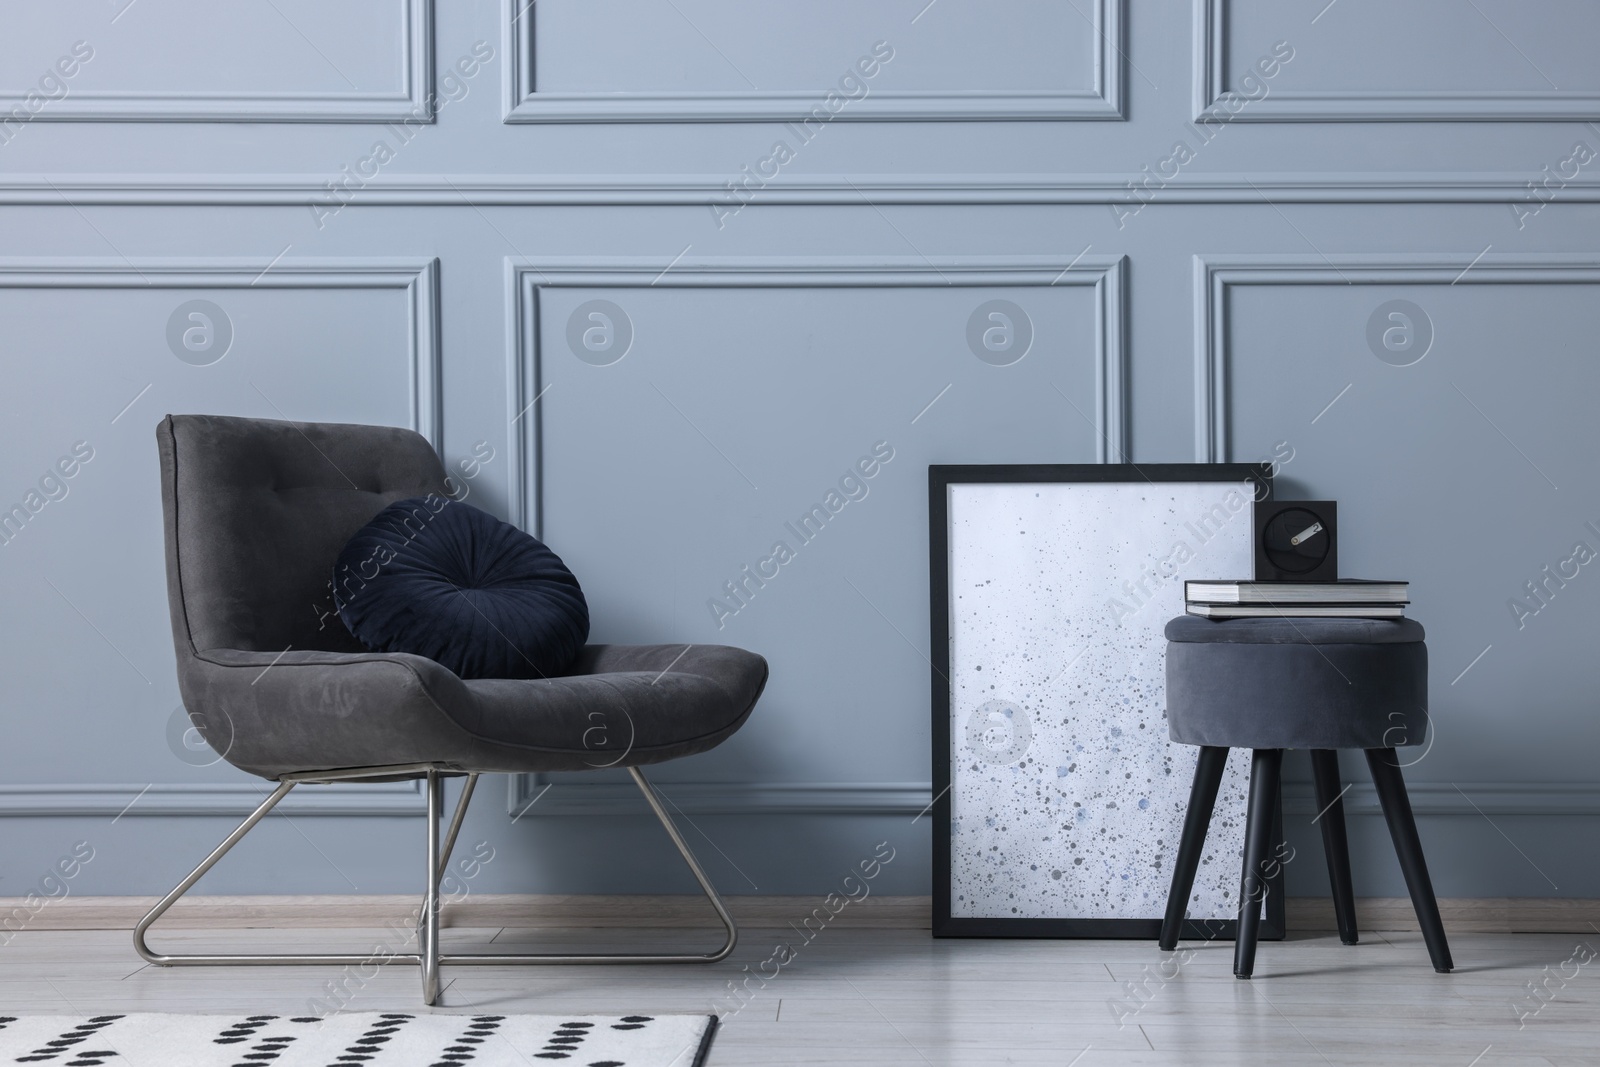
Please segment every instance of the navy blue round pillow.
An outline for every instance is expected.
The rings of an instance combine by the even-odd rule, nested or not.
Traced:
[[[384,509],[349,540],[335,563],[333,588],[338,614],[353,635],[375,651],[411,653],[437,661],[462,678],[536,678],[560,675],[571,665],[586,642],[589,626],[587,604],[576,579],[555,553],[529,534],[475,507],[434,495],[397,501]]]

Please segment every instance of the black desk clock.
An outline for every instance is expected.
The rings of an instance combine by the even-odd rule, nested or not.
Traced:
[[[1270,500],[1255,502],[1253,511],[1255,534],[1255,576],[1258,581],[1306,581],[1331,582],[1337,579],[1336,501],[1288,501]]]

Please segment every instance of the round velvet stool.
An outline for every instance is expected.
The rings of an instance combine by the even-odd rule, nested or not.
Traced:
[[[1395,749],[1421,743],[1427,731],[1427,660],[1423,626],[1412,620],[1269,618],[1219,620],[1184,615],[1167,623],[1167,716],[1172,741],[1201,746],[1159,943],[1167,951],[1176,948],[1230,747],[1249,748],[1253,752],[1234,969],[1237,978],[1252,976],[1261,907],[1268,886],[1264,871],[1272,865],[1270,838],[1279,789],[1283,749],[1310,749],[1320,823],[1341,941],[1355,945],[1357,934],[1337,749],[1363,749],[1435,971],[1445,973],[1453,966]]]

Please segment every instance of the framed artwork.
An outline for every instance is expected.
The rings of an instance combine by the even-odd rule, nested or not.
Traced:
[[[1184,611],[1185,579],[1251,578],[1253,571],[1252,501],[1272,496],[1271,468],[1259,464],[929,466],[932,648],[933,652],[934,936],[1157,938],[1199,749],[1169,742],[1165,713],[1165,622]],[[1187,937],[1233,937],[1239,903],[1249,752],[1231,753],[1188,910]],[[1281,937],[1284,928],[1281,870],[1266,895],[1262,937]]]

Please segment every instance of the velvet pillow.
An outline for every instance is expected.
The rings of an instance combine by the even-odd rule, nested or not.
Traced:
[[[569,667],[585,644],[589,627],[587,604],[577,581],[558,556],[537,539],[475,507],[436,495],[401,500],[385,508],[350,539],[334,564],[333,594],[340,617],[353,635],[374,651],[411,653],[437,661],[462,678],[537,678],[557,676]]]

